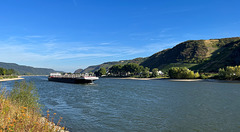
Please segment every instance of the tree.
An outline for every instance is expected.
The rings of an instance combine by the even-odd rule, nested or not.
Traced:
[[[123,71],[123,65],[113,65],[110,69],[109,67],[109,72],[113,74],[116,74],[121,76]]]
[[[2,68],[0,68],[0,75],[6,75],[6,69]]]
[[[225,68],[221,69],[220,67],[218,74],[219,79],[235,80],[240,80],[240,66],[236,66],[234,67],[232,66],[228,66],[224,69]]]
[[[141,69],[144,67],[140,68],[140,66],[138,64],[134,63],[127,63],[129,64],[125,64],[123,67],[123,69],[125,72],[129,72],[135,75],[141,72]]]
[[[150,77],[149,76],[149,70],[151,70],[147,67],[146,66],[142,72],[142,76],[146,78]]]
[[[99,74],[100,76],[105,75],[106,75],[106,69],[102,67],[101,67],[98,72],[99,72]]]
[[[16,74],[15,70],[13,69],[7,69],[6,71],[6,75],[9,75]]]
[[[158,68],[154,68],[153,70],[152,68],[152,77],[157,77],[159,75],[158,70]]]
[[[194,78],[200,78],[200,75],[197,71],[194,75]]]
[[[101,76],[106,75],[106,69],[102,67],[99,69],[99,70],[94,72],[95,75],[97,76]]]
[[[196,73],[195,73],[187,68],[185,67],[174,67],[170,68],[168,73],[170,77],[170,78],[179,79],[190,79],[199,78],[200,76],[198,72]]]
[[[135,63],[127,63],[129,64],[121,65],[113,65],[110,69],[109,67],[109,71],[112,75],[116,75],[120,76],[125,75],[129,75],[130,72],[130,76],[137,75],[137,76],[139,75],[140,77],[142,72],[142,75],[148,77],[149,75],[149,68],[144,68],[144,67],[139,65]]]

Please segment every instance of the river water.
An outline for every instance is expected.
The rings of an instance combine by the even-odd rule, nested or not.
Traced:
[[[56,122],[60,115],[63,119],[62,124],[71,131],[76,132],[82,131],[91,132],[103,132],[114,131],[119,132],[130,131],[183,132],[240,132],[240,83],[203,82],[175,82],[167,80],[135,80],[113,79],[102,78],[90,85],[61,83],[57,82],[49,82],[46,77],[25,77],[26,81],[34,82],[38,90],[42,104],[45,105],[43,112],[46,116],[46,111],[49,110],[51,114],[57,113]],[[2,82],[2,87],[6,87],[9,91],[14,84],[13,80],[8,82]]]

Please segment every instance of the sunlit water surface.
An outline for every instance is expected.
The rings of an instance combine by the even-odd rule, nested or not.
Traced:
[[[94,82],[95,84],[90,85],[49,82],[46,77],[25,77],[26,81],[34,82],[38,90],[42,104],[44,104],[43,112],[46,116],[46,112],[49,108],[50,114],[57,113],[56,122],[60,116],[63,117],[62,125],[65,125],[69,130],[74,132],[83,131],[98,131],[100,132],[115,131],[119,132],[124,131],[149,131],[172,132],[230,132],[236,132],[240,131],[240,83],[203,82],[174,82],[166,80],[150,80],[146,81],[134,80],[112,79],[100,79]],[[9,91],[13,86],[15,81],[10,81],[8,82],[2,82],[2,87],[6,87]]]

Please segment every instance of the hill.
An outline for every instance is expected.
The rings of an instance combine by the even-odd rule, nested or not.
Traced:
[[[218,71],[219,68],[224,68],[227,66],[233,66],[240,65],[240,38],[233,38],[231,39],[223,39],[218,41],[222,42],[220,41],[225,42],[221,47],[214,52],[213,52],[212,56],[207,59],[207,60],[202,63],[191,68],[191,69],[196,70],[200,70],[208,72],[214,72]]]
[[[52,72],[56,72],[56,71],[52,69],[42,68],[36,68],[28,66],[20,65],[13,63],[8,63],[0,62],[0,67],[7,69],[13,69],[19,72],[19,74],[23,75],[26,74],[41,75],[47,75]]]
[[[76,74],[77,73],[82,73],[83,69],[77,69],[74,73]]]
[[[199,70],[209,72],[215,72],[219,70],[217,69],[230,65],[238,65],[239,63],[239,56],[240,52],[239,49],[239,45],[240,37],[237,37],[233,38],[216,39],[204,40],[191,40],[181,43],[170,49],[164,50],[154,54],[146,59],[143,63],[139,64],[145,67],[149,67],[150,69],[155,68],[160,68],[158,69],[166,70],[171,67],[176,66],[180,66],[180,67],[184,66],[189,68],[193,70]]]
[[[177,45],[172,48],[166,49],[156,53],[149,57],[143,58],[137,58],[132,60],[128,60],[113,62],[108,62],[98,65],[94,66],[90,66],[81,72],[84,73],[89,72],[93,72],[103,67],[107,69],[114,65],[119,64],[136,63],[141,65],[145,67],[149,67],[150,69],[157,68],[163,71],[167,71],[170,67],[186,67],[196,71],[213,72],[217,72],[219,68],[223,68],[227,66],[231,66],[240,65],[240,37],[235,37],[231,38],[216,39],[202,40],[189,40],[181,43]]]
[[[125,65],[123,64],[131,63],[135,63],[139,64],[143,62],[146,58],[134,58],[136,59],[128,60],[124,60],[113,62],[107,62],[99,65],[91,66],[90,66],[83,70],[79,69],[78,69],[73,73],[85,73],[94,72],[98,70],[102,67],[106,68],[107,69],[113,66],[114,65],[121,64]]]

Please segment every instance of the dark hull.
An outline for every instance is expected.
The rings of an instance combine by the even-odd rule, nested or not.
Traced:
[[[56,78],[50,77],[47,79],[50,81],[60,82],[67,83],[84,84],[85,83],[93,83],[93,80],[89,80],[76,78],[58,78],[54,77]]]

